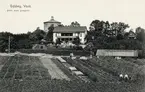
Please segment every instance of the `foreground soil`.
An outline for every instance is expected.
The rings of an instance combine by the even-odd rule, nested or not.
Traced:
[[[1,55],[0,58],[0,64],[1,68],[0,73],[0,92],[144,92],[144,68],[145,70],[143,61],[136,61],[135,63],[134,59],[125,59],[121,61],[117,61],[113,64],[112,64],[113,60],[114,59],[109,59],[110,61],[106,58],[99,59],[99,61],[95,60],[97,59],[95,58],[88,60],[89,64],[85,61],[79,59],[71,60],[70,58],[66,58],[67,62],[68,63],[73,65],[79,68],[84,73],[89,73],[89,72],[84,71],[83,69],[87,70],[92,69],[90,73],[95,74],[96,74],[98,80],[96,81],[91,80],[91,79],[93,77],[89,77],[90,74],[86,75],[90,80],[89,82],[86,82],[77,76],[72,74],[61,62],[52,56],[37,55],[33,54],[29,55],[19,54],[14,54],[12,55]],[[111,72],[113,71],[122,72],[126,71],[133,76],[136,74],[139,74],[137,79],[134,81],[129,81],[127,82],[123,81],[119,81],[117,75],[112,75],[117,72]],[[130,72],[129,73],[130,69],[136,69],[134,68],[139,67],[140,71],[134,70]],[[124,68],[116,68],[116,66],[120,66]],[[100,62],[102,59],[104,61]],[[94,61],[97,61],[97,62],[94,63]],[[127,63],[125,62],[128,61]],[[109,77],[104,77],[107,76]]]

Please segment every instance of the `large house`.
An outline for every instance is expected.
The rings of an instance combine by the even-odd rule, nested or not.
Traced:
[[[67,26],[58,26],[61,25],[61,22],[55,20],[53,16],[52,16],[50,20],[46,22],[44,22],[44,31],[46,32],[50,31],[48,29],[52,24],[54,26],[53,35],[53,42],[56,43],[57,39],[61,41],[66,41],[66,42],[70,41],[74,41],[78,36],[80,40],[80,43],[84,44],[86,41],[85,42],[85,37],[87,33],[87,27],[78,25],[76,26],[71,26],[73,25]]]
[[[80,41],[80,43],[84,44],[86,42],[85,39],[87,32],[87,28],[84,26],[63,26],[61,27],[55,27],[53,31],[53,42],[55,43],[57,39],[61,41],[72,41],[76,40],[77,37],[79,37]]]
[[[130,30],[128,35],[128,39],[136,39],[136,34],[131,30]]]

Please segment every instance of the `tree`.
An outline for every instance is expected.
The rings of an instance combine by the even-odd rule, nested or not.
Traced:
[[[54,24],[53,24],[48,28],[48,32],[52,33],[54,29]]]
[[[128,39],[129,33],[130,32],[125,32],[124,37],[124,39]]]
[[[91,42],[95,39],[96,39],[97,36],[95,31],[87,31],[87,34],[85,38],[87,41],[87,42]]]
[[[38,43],[39,42],[44,38],[45,34],[45,32],[38,27],[37,28],[33,33],[29,35],[30,40]]]
[[[81,25],[76,21],[75,22],[71,22],[71,26],[77,27]]]
[[[122,22],[117,23],[119,22],[114,22],[112,23],[111,24],[111,28],[109,28],[113,31],[111,32],[115,34],[112,35],[117,36],[119,34],[123,34],[126,28],[129,28],[129,25]]]
[[[46,34],[45,39],[48,41],[52,42],[53,40],[53,35],[54,25],[53,24],[48,28],[48,32]]]
[[[143,44],[141,45],[142,47],[143,54],[142,52],[143,55],[142,55],[145,59],[145,29],[141,28],[142,27],[137,27],[136,30],[136,36],[137,34],[136,39]]]
[[[137,40],[141,42],[145,42],[145,29],[144,29],[140,27],[138,27],[137,29],[136,27],[136,31],[137,37],[136,35]]]
[[[62,44],[61,43],[60,39],[57,39],[56,41],[56,45],[58,44]]]
[[[107,36],[109,36],[113,33],[110,31],[110,26],[109,21],[107,21],[104,23],[103,30],[103,34]]]
[[[104,23],[106,22],[98,20],[94,20],[93,22],[92,20],[92,24],[91,22],[90,26],[94,27],[94,31],[96,31],[98,35],[101,35],[103,33]]]
[[[73,42],[73,44],[78,45],[80,44],[80,40],[78,36]]]
[[[0,52],[5,52],[6,49],[8,49],[8,40],[9,36],[13,37],[13,34],[8,32],[1,32],[0,35]]]
[[[65,27],[64,26],[63,24],[61,24],[57,26],[61,27]]]
[[[0,51],[3,52],[6,50],[4,49],[8,49],[8,41],[4,40],[1,40],[0,43]]]
[[[118,34],[116,38],[118,39],[116,40],[120,40],[124,39],[123,34]]]

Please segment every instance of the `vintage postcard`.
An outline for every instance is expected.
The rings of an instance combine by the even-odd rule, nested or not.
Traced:
[[[145,92],[145,0],[4,0],[0,2],[0,92]]]

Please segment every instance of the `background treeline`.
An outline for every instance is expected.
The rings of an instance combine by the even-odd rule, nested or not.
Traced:
[[[128,30],[128,32],[125,30],[129,28],[129,25],[121,22],[114,22],[110,23],[107,21],[106,21],[95,20],[91,22],[89,30],[87,31],[88,33],[86,37],[87,42],[85,43],[88,44],[88,50],[92,50],[96,51],[98,49],[128,49],[143,50],[144,52],[145,48],[145,29],[139,27],[134,30]],[[38,27],[33,32],[29,32],[24,34],[14,34],[6,32],[0,32],[0,51],[3,52],[7,49],[8,49],[8,41],[9,35],[11,38],[11,49],[31,49],[33,45],[33,44],[40,43],[43,41],[48,41],[48,42],[52,41],[53,29],[55,28],[52,26],[51,25],[48,29],[51,31],[47,33],[42,30]],[[130,35],[131,31],[134,35],[134,37],[130,37]]]
[[[26,33],[24,34],[14,34],[7,32],[1,32],[0,35],[0,52],[5,52],[6,50],[7,48],[8,50],[8,45],[9,35],[10,37],[10,43],[11,43],[10,45],[11,49],[31,49],[33,45],[33,44],[40,43],[41,41],[44,37],[46,33],[38,27],[35,31]]]
[[[88,31],[88,35],[86,37],[88,45],[88,49],[96,51],[96,49],[120,49],[137,50],[144,50],[145,48],[144,44],[145,42],[145,29],[141,28],[142,27],[137,27],[135,30],[129,29],[129,25],[122,22],[116,22],[110,23],[107,21],[94,20],[90,25],[90,30]]]

